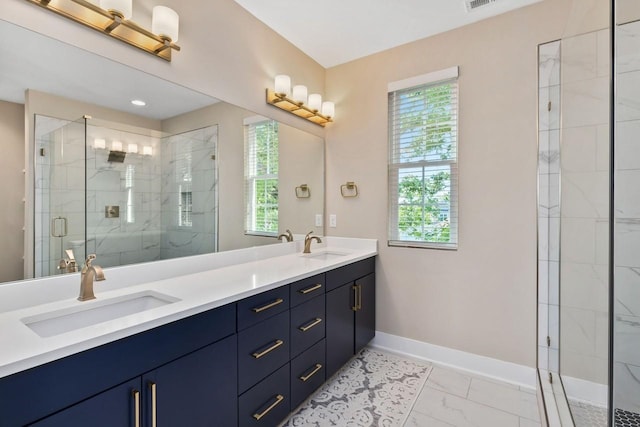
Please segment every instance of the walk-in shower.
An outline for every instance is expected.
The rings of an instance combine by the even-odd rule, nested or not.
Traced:
[[[130,264],[217,251],[217,205],[216,170],[217,126],[211,126],[175,135],[165,135],[157,131],[131,127],[87,117],[72,121],[37,115],[35,119],[36,172],[35,193],[35,240],[33,261],[34,277],[64,273],[74,256],[77,265],[81,265],[88,254],[95,253],[103,267]]]
[[[549,424],[567,426],[640,426],[640,101],[640,1],[583,0],[574,1],[563,38],[538,46],[539,75],[538,262],[538,365]]]

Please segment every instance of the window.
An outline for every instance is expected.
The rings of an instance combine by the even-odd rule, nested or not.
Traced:
[[[278,231],[278,122],[261,117],[245,119],[245,219],[245,233],[250,234],[276,236]]]
[[[454,68],[389,84],[389,99],[389,245],[456,249],[458,240],[457,190],[458,174],[457,162],[458,96],[457,78],[459,69]]]

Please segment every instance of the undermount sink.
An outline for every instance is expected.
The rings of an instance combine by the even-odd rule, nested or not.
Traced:
[[[179,301],[180,299],[152,291],[141,292],[103,300],[98,300],[87,303],[79,303],[72,307],[61,309],[32,316],[21,319],[23,323],[41,337],[50,337],[89,326],[109,321],[132,314],[149,310]]]
[[[323,251],[307,254],[302,254],[306,258],[310,258],[325,261],[343,257],[350,254],[345,252],[329,251]]]

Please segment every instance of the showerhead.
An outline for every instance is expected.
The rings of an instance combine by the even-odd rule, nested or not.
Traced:
[[[108,162],[110,162],[123,163],[126,155],[126,152],[122,151],[118,151],[110,150],[108,158]]]

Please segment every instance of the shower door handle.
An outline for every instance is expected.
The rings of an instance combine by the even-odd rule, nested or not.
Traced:
[[[65,217],[54,217],[51,221],[51,236],[54,237],[65,237],[67,234],[67,218]],[[61,224],[61,228],[60,233],[57,232],[57,224]]]

